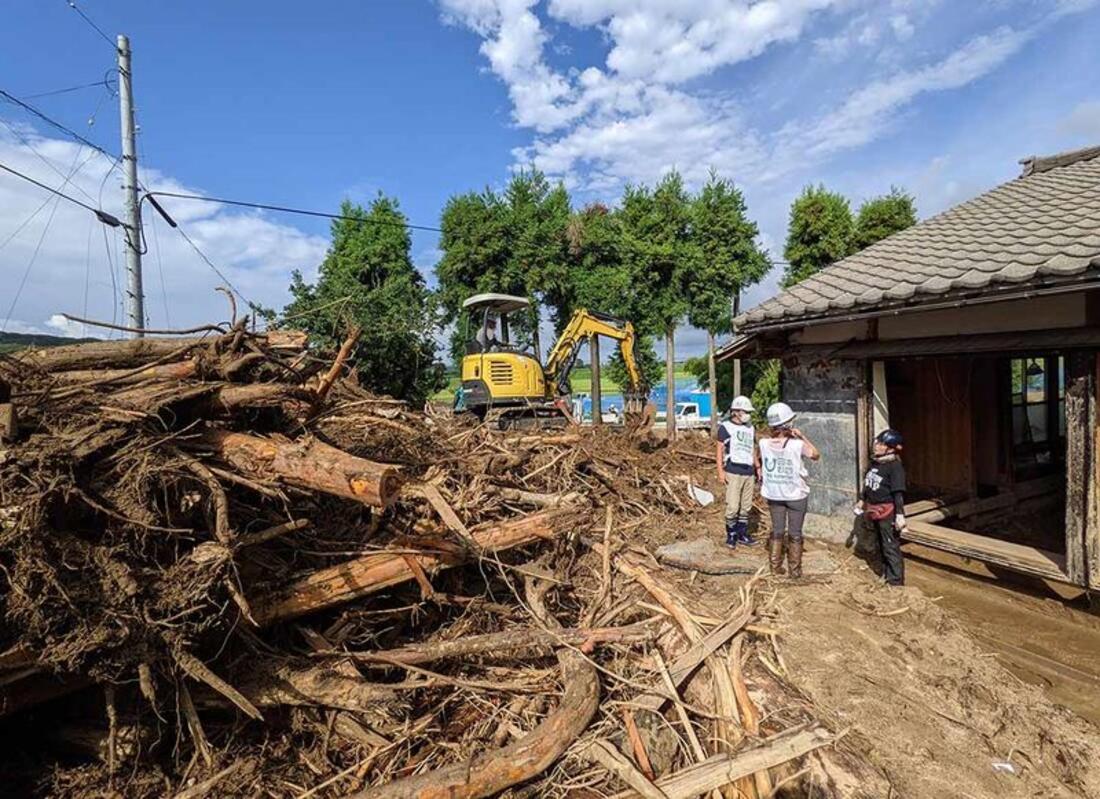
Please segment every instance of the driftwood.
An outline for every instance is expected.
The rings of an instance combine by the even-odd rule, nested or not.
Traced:
[[[391,701],[398,695],[394,687],[371,683],[361,678],[348,676],[322,667],[305,667],[283,664],[274,669],[267,667],[256,669],[246,682],[240,683],[236,688],[255,706],[261,708],[284,705],[297,706],[320,706],[360,713],[369,712],[382,702]]]
[[[319,570],[291,583],[282,589],[252,603],[254,616],[261,625],[296,617],[357,598],[415,578],[415,572],[402,555],[383,552],[364,556],[332,567]],[[556,534],[552,512],[543,512],[472,531],[472,538],[481,552],[489,553],[509,549],[536,541],[553,538]],[[469,556],[461,551],[449,552],[423,553],[412,556],[419,567],[429,573],[468,562]]]
[[[370,652],[350,652],[334,653],[361,663],[388,665],[395,663],[415,665],[453,658],[475,655],[487,657],[497,655],[512,657],[523,651],[547,651],[560,646],[582,647],[602,642],[641,642],[652,638],[652,632],[639,625],[629,627],[580,629],[573,628],[553,631],[536,628],[524,628],[464,637],[452,640],[414,644],[394,649]]]
[[[667,795],[643,774],[612,745],[604,739],[596,739],[583,750],[583,755],[595,763],[601,766],[626,783],[645,799],[668,799]]]
[[[197,376],[199,364],[197,360],[190,359],[181,361],[157,365],[137,372],[131,369],[89,369],[54,372],[51,376],[63,384],[87,384],[107,377],[115,385],[124,385],[148,380],[165,381],[175,381],[191,379]]]
[[[400,483],[399,474],[395,467],[352,456],[311,437],[292,441],[212,429],[207,431],[196,441],[196,445],[208,448],[236,469],[254,478],[278,478],[288,484],[347,498],[378,507],[385,507],[393,501]]]
[[[837,737],[822,728],[792,733],[785,733],[765,739],[760,746],[735,754],[724,754],[711,757],[702,763],[690,766],[674,774],[658,779],[656,785],[668,799],[690,799],[726,784],[742,780],[752,774],[775,767],[835,742]],[[612,799],[627,799],[634,796],[633,792],[624,792],[616,795]]]
[[[568,649],[558,652],[558,662],[565,691],[559,704],[534,730],[510,745],[480,754],[468,763],[460,763],[423,774],[398,780],[354,795],[353,799],[473,799],[495,795],[508,788],[537,776],[557,760],[589,724],[597,711],[599,700],[599,681],[595,667],[580,653]],[[528,602],[536,616],[548,627],[560,630],[560,624],[546,611],[537,592],[533,592],[528,582]]]

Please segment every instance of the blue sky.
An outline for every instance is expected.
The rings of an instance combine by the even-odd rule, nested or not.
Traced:
[[[364,202],[380,190],[397,197],[412,222],[435,225],[450,194],[504,183],[513,167],[533,163],[569,185],[577,203],[616,200],[625,182],[651,182],[674,166],[696,185],[712,166],[741,185],[773,257],[781,257],[788,205],[804,184],[821,181],[858,202],[897,185],[912,191],[925,217],[1018,174],[1018,158],[1100,143],[1099,8],[1092,0],[761,0],[482,0],[231,3],[197,0],[186,3],[76,0],[109,36],[124,30],[132,39],[144,182],[151,186],[331,210],[346,196]],[[0,321],[7,329],[82,332],[54,316],[61,311],[120,319],[116,247],[84,210],[49,204],[31,218],[47,196],[4,175],[0,177]],[[244,213],[205,204],[165,201],[190,235],[247,297],[280,306],[292,267],[311,275],[325,251],[326,225],[279,214]],[[97,81],[114,65],[114,50],[63,0],[7,0],[0,36],[0,88],[20,97]],[[78,165],[65,190],[117,212],[120,204],[118,172],[10,104],[0,104],[0,160],[55,186]],[[221,281],[168,227],[147,222],[150,251],[146,258],[147,313],[153,326],[204,322],[225,312],[213,289]],[[119,149],[116,100],[102,86],[29,101],[114,153]],[[432,233],[416,233],[413,258],[428,274],[438,254]],[[750,304],[775,291],[775,275],[747,295]],[[680,352],[698,352],[702,336],[685,330]]]

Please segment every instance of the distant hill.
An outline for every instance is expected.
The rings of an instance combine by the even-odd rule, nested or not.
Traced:
[[[0,332],[0,354],[10,353],[28,347],[50,347],[80,343],[97,340],[90,338],[83,338],[79,339],[45,334],[25,334]]]

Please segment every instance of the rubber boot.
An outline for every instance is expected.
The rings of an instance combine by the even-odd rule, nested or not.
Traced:
[[[755,539],[751,537],[748,531],[749,524],[747,520],[742,520],[737,522],[736,527],[736,542],[743,545],[752,546],[757,543]]]
[[[735,547],[738,541],[738,529],[736,521],[727,520],[725,523],[726,529],[726,546],[733,548]]]
[[[792,579],[797,579],[802,577],[802,565],[803,543],[802,539],[791,539],[788,546],[787,555],[789,570],[789,574]]]
[[[784,542],[783,538],[771,538],[769,542],[769,551],[770,573],[774,575],[781,575],[785,573],[783,568],[784,548]]]

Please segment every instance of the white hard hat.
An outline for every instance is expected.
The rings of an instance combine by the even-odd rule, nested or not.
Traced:
[[[767,410],[766,415],[766,420],[769,427],[781,427],[788,424],[794,420],[795,414],[788,404],[780,402],[772,404]]]
[[[733,399],[730,406],[730,411],[738,411],[751,412],[755,410],[750,399],[747,396],[741,395]]]

